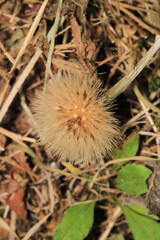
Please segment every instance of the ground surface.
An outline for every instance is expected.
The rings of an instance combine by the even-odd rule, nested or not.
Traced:
[[[50,155],[37,141],[33,132],[34,118],[31,108],[31,102],[43,87],[46,78],[50,77],[54,74],[60,74],[66,71],[72,74],[80,75],[87,72],[95,79],[101,79],[103,87],[109,89],[131,70],[155,42],[160,32],[160,6],[158,0],[136,1],[125,0],[121,1],[75,1],[64,1],[58,12],[58,1],[40,1],[36,0],[10,1],[0,0],[0,102],[1,106],[0,117],[1,122],[0,137],[0,240],[10,239],[16,239],[15,233],[21,239],[52,239],[55,234],[57,224],[61,222],[64,212],[74,204],[93,202],[97,203],[94,207],[94,223],[89,226],[87,231],[81,238],[75,237],[60,237],[56,235],[55,239],[124,239],[143,239],[138,237],[132,222],[126,212],[125,207],[134,203],[143,207],[156,216],[160,217],[160,208],[159,204],[160,190],[159,163],[154,159],[160,159],[160,139],[159,135],[160,123],[159,115],[160,77],[160,52],[155,54],[142,72],[126,90],[116,98],[114,105],[115,117],[119,119],[122,136],[122,140],[118,141],[119,155],[114,152],[106,156],[103,165],[95,162],[85,167],[66,163],[58,162],[58,157]],[[135,168],[132,159],[136,165],[136,173],[138,172],[137,165],[143,168],[140,173],[144,172],[144,176],[133,174],[129,180],[129,172],[125,181],[132,185],[135,181],[140,190],[134,189],[127,186],[119,185],[124,177],[121,166],[113,165],[116,158],[129,158],[126,165]],[[57,13],[58,26],[53,24]],[[131,141],[128,149],[122,144]],[[134,83],[139,88],[138,94],[134,87]],[[150,162],[146,159],[141,157],[150,157]],[[51,65],[46,61],[51,58]],[[54,29],[48,34],[53,25]],[[53,42],[53,51],[50,47]],[[30,61],[28,69],[25,68]],[[84,215],[83,223],[87,217]],[[124,207],[119,207],[120,202]],[[131,169],[131,175],[135,171]],[[154,239],[160,239],[159,235]],[[112,161],[107,166],[108,161]]]

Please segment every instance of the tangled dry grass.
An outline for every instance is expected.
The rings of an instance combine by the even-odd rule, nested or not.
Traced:
[[[115,138],[119,136],[117,123],[103,97],[99,99],[99,84],[92,87],[83,74],[96,77],[101,79],[103,87],[110,89],[115,84],[134,67],[156,41],[160,31],[159,0],[135,1],[119,1],[113,0],[107,1],[62,1],[45,0],[41,2],[36,0],[10,1],[1,0],[0,5],[0,98],[1,109],[0,114],[1,125],[0,130],[0,162],[0,240],[7,239],[12,240],[18,238],[25,240],[52,239],[57,225],[66,209],[74,204],[93,200],[98,202],[96,209],[95,225],[87,239],[108,239],[116,233],[120,233],[127,239],[133,238],[120,209],[115,199],[123,192],[115,188],[114,179],[117,174],[111,167],[116,161],[112,155],[107,156],[106,152],[110,151]],[[130,85],[117,99],[117,114],[120,121],[123,134],[127,136],[135,131],[141,134],[139,152],[140,156],[148,156],[154,159],[159,157],[160,153],[159,122],[159,92],[160,84],[159,53],[156,53],[136,82],[137,88]],[[77,137],[90,129],[90,145],[84,141],[75,156],[76,142],[74,146],[72,136],[69,150],[61,144],[69,141],[62,136],[63,131],[59,130],[62,142],[54,142],[57,126],[55,126],[53,139],[48,136],[50,128],[44,129],[45,116],[52,114],[50,107],[44,108],[37,117],[41,131],[39,136],[44,144],[63,159],[70,158],[73,163],[85,158],[88,162],[95,158],[100,159],[105,155],[107,163],[100,169],[98,164],[79,169],[68,163],[57,163],[37,142],[33,134],[33,125],[34,119],[30,106],[31,102],[43,87],[46,86],[46,91],[36,101],[36,106],[40,104],[41,99],[47,94],[58,101],[57,115],[62,114],[57,124],[65,124],[63,117],[67,115],[67,128]],[[80,77],[81,82],[66,81],[75,96],[77,91],[82,94],[78,97],[73,97],[71,103],[66,103],[66,99],[58,97],[62,95],[61,86],[65,87],[65,77],[58,85],[58,80],[54,78],[54,74],[60,74],[65,71]],[[151,208],[158,212],[157,186],[159,185],[159,180],[156,176],[156,185],[152,181],[153,191],[150,197],[152,204]],[[103,116],[102,124],[96,123],[100,116],[96,117],[97,105],[89,103],[89,98],[84,99],[86,95],[96,99]],[[154,169],[155,177],[158,172],[158,164],[154,160],[150,165]],[[63,106],[72,110],[73,118],[66,114],[66,109],[62,110]],[[93,118],[86,112],[88,108],[96,113]],[[97,127],[90,128],[89,120],[94,122]],[[82,101],[88,99],[89,104],[84,107]],[[98,136],[95,153],[94,138]],[[63,97],[68,98],[68,93],[66,88]],[[52,95],[52,88],[56,88],[56,95]],[[99,135],[97,128],[101,129],[104,135]],[[52,150],[49,141],[56,145]],[[53,121],[55,117],[55,111],[52,117],[48,121]],[[52,83],[48,83],[48,78],[54,79]],[[103,211],[102,218],[97,218]],[[87,174],[92,178],[91,182]],[[107,124],[111,120],[111,124]]]

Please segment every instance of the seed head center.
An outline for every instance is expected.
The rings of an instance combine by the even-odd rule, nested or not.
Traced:
[[[68,130],[73,131],[75,132],[77,128],[78,129],[80,130],[78,131],[83,131],[86,125],[87,113],[85,108],[83,107],[80,108],[76,105],[74,106],[75,108],[73,115],[71,116],[74,116],[69,119],[68,120],[67,122]]]
[[[82,126],[83,123],[81,122],[84,122],[86,119],[86,115],[85,110],[83,107],[82,109],[78,111],[74,114],[74,118],[73,122],[77,124],[79,125],[77,126]]]

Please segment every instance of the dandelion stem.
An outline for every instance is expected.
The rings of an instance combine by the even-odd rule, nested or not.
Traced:
[[[60,18],[60,11],[63,0],[59,0],[57,12],[55,20],[53,25],[47,36],[48,43],[49,42],[51,42],[50,45],[48,56],[46,68],[45,79],[44,90],[45,92],[46,83],[49,73],[51,65],[52,54],[54,49],[55,43],[55,36],[58,29]]]
[[[125,76],[116,84],[109,90],[107,94],[107,98],[110,100],[113,100],[121,94],[138,75],[145,67],[149,62],[157,51],[159,50],[160,46],[160,35],[159,35],[156,42],[153,45],[148,51],[145,56],[141,59],[135,68],[134,68]]]

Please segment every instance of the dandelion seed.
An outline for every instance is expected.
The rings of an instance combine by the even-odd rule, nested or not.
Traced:
[[[86,165],[97,161],[101,161],[109,152],[111,152],[116,145],[117,141],[120,137],[118,122],[114,117],[110,107],[111,103],[106,100],[106,92],[102,91],[101,87],[101,83],[99,80],[95,83],[91,85],[91,77],[87,75],[83,76],[65,74],[60,77],[56,75],[47,84],[45,92],[40,92],[38,96],[33,100],[32,107],[33,112],[36,124],[35,127],[36,134],[41,145],[45,146],[45,149],[51,154],[58,157],[62,161],[69,161],[76,164],[84,163]]]

